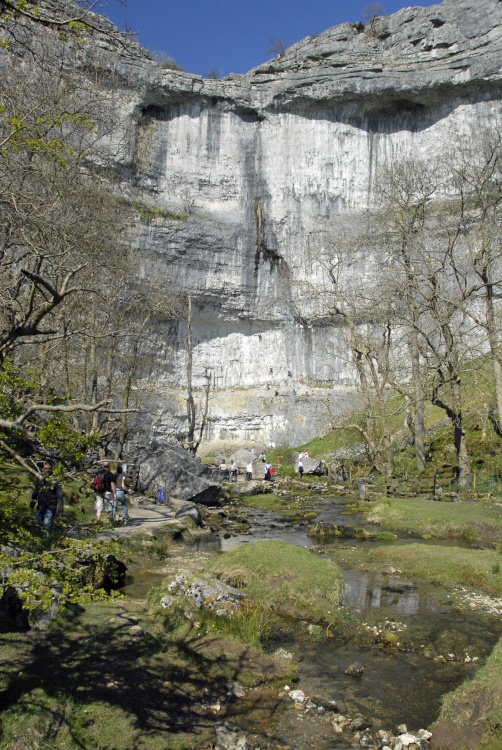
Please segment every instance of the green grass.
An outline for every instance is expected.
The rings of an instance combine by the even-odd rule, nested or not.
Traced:
[[[360,505],[359,509],[367,512],[367,521],[390,531],[411,532],[427,538],[463,538],[467,541],[474,542],[481,538],[488,538],[493,541],[502,537],[502,506],[479,502],[440,502],[424,499],[389,498],[384,501]]]
[[[137,212],[141,220],[146,223],[149,223],[155,219],[165,219],[177,221],[187,221],[189,217],[188,213],[174,212],[137,199],[122,198],[118,200],[125,205],[130,206],[133,210]]]
[[[486,355],[465,364],[462,370],[463,409],[467,443],[476,493],[502,498],[502,441],[495,433],[488,419],[489,408],[495,404],[494,381],[490,357]],[[404,439],[410,441],[411,435],[405,424],[406,417],[405,400],[400,395],[389,396],[386,406],[388,421],[395,450],[395,465],[394,478],[402,483],[400,489],[405,492],[416,491],[430,495],[435,476],[440,486],[448,488],[454,476],[456,461],[451,424],[442,409],[426,403],[426,449],[428,460],[424,474],[418,476],[415,452],[412,446],[403,444]],[[315,438],[294,450],[307,450],[312,457],[331,462],[333,453],[340,449],[346,450],[363,441],[361,433],[353,428],[349,429],[342,423],[327,435]],[[371,471],[373,467],[362,457],[355,460],[345,460],[345,464],[354,477]],[[345,423],[363,423],[362,414],[355,412],[346,419]],[[283,455],[288,456],[288,466],[292,466],[291,451],[283,448]]]
[[[427,581],[433,581],[449,588],[459,584],[467,587],[481,590],[490,596],[498,597],[502,596],[502,575],[495,571],[501,554],[494,550],[467,550],[457,547],[447,547],[439,545],[427,545],[416,543],[387,546],[381,546],[370,549],[348,549],[338,550],[334,555],[337,561],[351,567],[357,566],[372,571],[381,572],[382,568],[391,569],[399,574],[415,577]]]
[[[485,663],[476,673],[472,680],[466,681],[455,690],[446,695],[443,701],[438,723],[447,722],[447,733],[452,734],[453,727],[457,734],[468,733],[474,726],[486,733],[479,745],[484,750],[499,750],[502,746],[502,682],[500,678],[502,671],[502,638],[497,644]]]
[[[332,620],[340,599],[343,579],[341,571],[336,563],[316,556],[305,549],[277,541],[265,541],[242,546],[218,558],[211,566],[211,570],[228,583],[242,588],[252,601],[267,609],[274,611],[287,613],[295,617],[315,621]]]

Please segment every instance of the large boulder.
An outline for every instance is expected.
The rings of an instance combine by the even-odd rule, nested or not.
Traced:
[[[158,487],[164,487],[170,497],[180,500],[209,505],[213,505],[217,502],[221,492],[221,485],[218,471],[213,468],[203,464],[182,448],[168,443],[154,443],[148,449],[144,449],[134,457],[137,474],[136,484],[139,491],[156,495]]]
[[[301,459],[304,469],[304,474],[311,475],[319,476],[324,475],[328,473],[328,468],[326,464],[323,460],[320,460],[309,457],[305,457]]]

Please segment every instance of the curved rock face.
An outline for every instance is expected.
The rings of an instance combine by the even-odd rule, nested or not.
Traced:
[[[501,111],[502,3],[497,0],[445,0],[437,6],[405,9],[362,28],[347,23],[300,42],[275,59],[241,76],[232,74],[223,80],[207,80],[183,72],[163,71],[134,43],[112,49],[100,40],[80,53],[84,62],[102,69],[106,94],[117,108],[117,128],[110,141],[117,178],[125,195],[139,196],[167,213],[134,228],[130,241],[141,250],[140,275],[169,279],[194,298],[194,385],[203,386],[211,374],[217,418],[208,425],[206,438],[218,438],[223,430],[232,430],[236,412],[225,406],[230,388],[263,389],[268,381],[287,389],[293,381],[303,390],[306,383],[329,387],[330,407],[309,420],[310,438],[343,412],[344,398],[335,398],[338,388],[350,386],[355,379],[341,329],[318,317],[319,255],[335,247],[340,237],[355,239],[367,229],[368,210],[378,203],[377,182],[379,171],[406,157],[433,157],[460,132],[476,134],[482,124],[494,123]],[[167,391],[185,381],[186,322],[158,333],[159,383]],[[233,435],[244,441],[251,433],[257,441],[296,442],[291,415],[280,429],[253,426],[257,416],[270,416],[270,407],[242,413]],[[176,409],[165,410],[163,397],[153,431],[161,438],[176,434]],[[361,246],[355,262],[363,280],[378,259],[378,248]],[[168,218],[167,211],[186,215],[184,220]]]

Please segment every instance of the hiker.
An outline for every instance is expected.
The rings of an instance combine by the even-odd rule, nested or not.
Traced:
[[[95,493],[95,508],[97,521],[101,521],[101,515],[104,510],[111,515],[113,511],[113,503],[116,498],[116,491],[115,476],[110,470],[110,462],[106,459],[102,465],[103,467],[95,476],[92,482],[92,487]]]
[[[49,538],[56,513],[60,519],[64,512],[64,501],[62,487],[60,483],[54,481],[52,477],[52,467],[48,462],[44,462],[42,466],[42,478],[37,478],[35,482],[35,487],[32,493],[32,499],[29,506],[33,509],[37,503],[37,509],[35,515],[35,522],[44,526],[47,538]]]
[[[120,501],[122,508],[122,518],[124,523],[128,523],[130,520],[128,512],[127,501],[126,495],[127,491],[125,485],[125,476],[123,471],[123,467],[119,464],[117,467],[117,472],[115,481],[116,489],[116,494],[113,503],[112,520],[115,521],[116,517],[118,502]]]
[[[301,460],[299,458],[298,463],[297,467],[299,477],[301,480],[304,472],[304,468]]]
[[[234,459],[231,464],[230,471],[230,475],[231,481],[237,481],[238,473],[238,466]]]
[[[246,466],[246,479],[247,481],[251,481],[253,477],[253,465],[252,461],[249,461]]]
[[[165,491],[164,487],[160,486],[157,491],[157,504],[159,505],[163,505],[165,501]]]
[[[264,478],[266,481],[270,481],[271,477],[271,474],[272,464],[268,462],[265,465],[265,474]]]

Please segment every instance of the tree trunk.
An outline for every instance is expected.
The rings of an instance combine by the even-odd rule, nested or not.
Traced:
[[[412,381],[413,391],[414,413],[414,445],[418,472],[423,473],[425,469],[425,411],[423,394],[423,390],[421,382],[421,373],[419,353],[419,345],[417,331],[413,328],[411,334],[410,348],[411,354]]]

